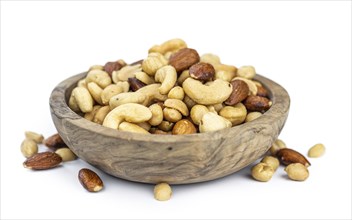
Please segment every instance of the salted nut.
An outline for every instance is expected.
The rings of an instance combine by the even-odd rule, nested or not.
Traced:
[[[244,102],[245,107],[250,111],[253,111],[264,112],[270,108],[270,100],[265,97],[251,95],[247,97]]]
[[[211,64],[207,63],[200,62],[191,66],[189,69],[189,73],[191,77],[197,80],[199,80],[203,82],[209,81],[213,79],[215,74],[215,70],[213,66]]]
[[[179,73],[183,72],[182,71],[187,69],[196,63],[198,63],[200,59],[199,55],[196,50],[189,48],[183,48],[172,54],[169,60],[169,65],[173,66],[176,70]]]
[[[103,70],[109,74],[111,77],[114,70],[115,71],[119,70],[127,64],[122,60],[118,60],[114,62],[108,62],[104,65]]]
[[[53,149],[57,150],[56,149],[60,148],[67,147],[67,146],[58,133],[57,133],[53,135],[44,140],[43,144],[49,148]]]
[[[148,52],[149,53],[157,52],[162,54],[166,54],[168,52],[174,52],[180,49],[184,48],[188,47],[187,46],[186,42],[181,39],[177,39],[176,37],[176,39],[172,39],[167,41],[160,45],[156,45],[150,48]]]
[[[190,121],[186,119],[181,119],[183,120],[179,120],[174,126],[172,130],[172,134],[176,135],[191,134],[196,133],[197,131],[197,130],[193,123]]]
[[[288,165],[292,163],[300,163],[307,167],[308,167],[311,165],[310,163],[303,155],[296,151],[292,149],[286,148],[281,148],[276,154],[276,155],[282,164],[287,165]]]
[[[176,82],[177,78],[177,73],[174,67],[169,65],[159,68],[155,75],[155,81],[157,82],[161,82],[161,86],[159,88],[159,92],[164,95],[170,93],[168,92],[172,89]]]
[[[249,94],[249,88],[247,84],[242,80],[233,80],[235,81],[231,81],[231,83],[233,90],[230,96],[225,102],[225,104],[230,105],[234,105],[246,99]]]
[[[42,170],[49,169],[53,168],[57,166],[62,162],[62,158],[57,154],[52,152],[41,152],[43,153],[39,153],[35,154],[27,159],[23,164],[24,167],[29,169],[38,170]]]
[[[97,192],[103,189],[103,182],[99,176],[93,171],[89,169],[85,168],[84,168],[79,171],[78,176],[79,181],[81,184],[87,191],[92,192]]]
[[[139,80],[135,77],[130,77],[132,78],[128,78],[128,82],[130,85],[131,90],[134,92],[141,88],[145,86],[146,84]]]

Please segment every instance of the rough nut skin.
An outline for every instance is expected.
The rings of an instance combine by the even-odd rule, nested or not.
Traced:
[[[58,133],[56,134],[55,134],[51,136],[44,140],[44,145],[50,148],[55,149],[66,147],[68,147],[64,142]]]
[[[103,68],[105,72],[106,72],[111,76],[112,76],[112,72],[115,71],[119,70],[124,66],[121,62],[117,61],[115,62],[107,62],[104,66],[104,68]]]
[[[80,170],[78,174],[78,178],[81,184],[84,188],[90,192],[96,192],[100,191],[103,187],[103,182],[99,176],[93,171],[89,169],[85,168],[84,168]]]
[[[191,134],[196,133],[197,131],[197,130],[193,123],[186,119],[181,119],[183,120],[178,121],[174,126],[172,130],[172,134],[176,135]]]
[[[128,78],[128,82],[130,85],[131,90],[134,92],[143,87],[147,85],[136,78],[134,77],[132,78]]]
[[[213,66],[211,64],[207,63],[200,62],[191,66],[189,69],[189,73],[192,78],[205,82],[208,81],[213,80],[213,79],[215,75],[215,70]]]
[[[243,104],[246,106],[247,110],[251,111],[255,111],[264,112],[270,108],[270,103],[269,105],[270,100],[264,97],[259,96],[249,95],[245,100]]]
[[[200,58],[198,53],[196,50],[189,48],[184,48],[182,49],[181,49],[172,55],[169,60],[169,64],[175,68],[178,73],[182,72],[182,71],[187,69],[193,65],[194,64],[199,62]]]
[[[282,164],[287,165],[291,164],[292,163],[300,163],[307,167],[311,165],[310,163],[303,155],[296,151],[292,149],[287,148],[283,148],[279,150],[276,155]]]
[[[38,153],[27,159],[23,164],[24,167],[27,168],[35,170],[43,170],[53,168],[57,166],[62,162],[62,158],[57,154],[52,152],[41,152],[43,153]]]
[[[240,102],[247,98],[249,93],[249,89],[248,84],[241,80],[235,80],[230,82],[233,88],[233,90],[230,96],[225,102],[226,105],[235,105]]]
[[[266,97],[268,97],[268,93],[266,89],[262,86],[258,86],[257,84],[257,96]]]

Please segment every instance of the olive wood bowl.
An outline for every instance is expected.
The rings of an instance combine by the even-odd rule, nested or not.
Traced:
[[[71,92],[79,80],[86,76],[86,72],[67,78],[53,89],[50,99],[50,108],[53,121],[61,137],[71,150],[81,159],[113,176],[132,181],[147,183],[167,182],[171,184],[186,184],[207,181],[223,177],[233,173],[247,166],[265,154],[276,139],[284,125],[288,115],[290,102],[289,96],[285,89],[276,83],[260,75],[256,75],[255,80],[259,81],[268,90],[272,103],[271,108],[260,117],[252,121],[233,127],[213,132],[184,135],[164,135],[142,134],[120,131],[105,127],[87,120],[70,109],[67,104]]]

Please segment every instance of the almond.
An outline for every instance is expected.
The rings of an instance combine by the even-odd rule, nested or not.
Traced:
[[[104,68],[103,68],[105,72],[106,72],[111,76],[112,76],[112,72],[115,71],[119,70],[126,65],[122,60],[117,60],[119,61],[111,62],[107,62],[104,66]]]
[[[257,96],[266,97],[268,97],[268,91],[262,86],[255,85],[257,86]]]
[[[130,77],[129,79],[128,77],[128,82],[132,91],[134,92],[143,87],[147,85],[146,84],[134,77]]]
[[[248,84],[241,80],[235,80],[230,82],[233,88],[233,90],[230,96],[225,102],[226,105],[235,105],[240,102],[244,100],[248,96],[249,92],[249,89]]]
[[[67,146],[63,140],[62,140],[61,136],[57,133],[58,134],[55,134],[51,136],[44,140],[44,145],[54,150],[58,149],[59,148],[67,147]]]
[[[246,106],[247,110],[252,111],[264,112],[270,108],[270,100],[265,97],[257,96],[253,95],[249,95],[245,100],[243,104]]]
[[[62,158],[57,154],[52,152],[41,152],[43,153],[38,153],[27,159],[23,164],[24,167],[27,168],[35,170],[43,170],[53,168],[57,166],[62,162]]]
[[[196,50],[189,48],[185,48],[181,49],[172,55],[169,60],[169,64],[175,68],[178,73],[182,72],[182,71],[187,69],[196,63],[198,63],[200,59],[198,52]]]
[[[189,73],[192,78],[205,82],[208,81],[213,80],[213,79],[215,75],[215,70],[213,66],[211,64],[207,63],[200,62],[191,66],[189,69]]]
[[[307,167],[311,165],[310,163],[303,155],[296,151],[292,149],[287,148],[283,148],[279,150],[276,155],[282,164],[287,165],[291,164],[292,163],[300,163]]]
[[[81,184],[84,188],[90,192],[96,192],[100,191],[103,187],[103,182],[99,176],[93,171],[89,169],[85,168],[84,168],[80,170],[78,174],[78,178]]]
[[[186,119],[181,119],[183,120],[178,121],[174,126],[172,130],[172,134],[176,135],[191,134],[196,133],[197,131],[197,130],[193,123],[190,121]]]

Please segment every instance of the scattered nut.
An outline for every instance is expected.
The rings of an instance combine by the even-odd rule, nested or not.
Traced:
[[[190,121],[186,119],[181,119],[183,120],[179,120],[174,126],[172,130],[172,134],[176,135],[191,134],[196,133],[197,131],[197,130],[193,123]]]
[[[322,156],[325,152],[325,146],[322,144],[317,144],[315,145],[309,149],[308,154],[309,157],[313,158],[317,158]]]
[[[85,168],[84,168],[79,171],[78,176],[79,181],[84,188],[90,192],[97,192],[103,189],[103,182],[97,174],[93,171],[89,169]]]
[[[270,149],[269,148],[271,155],[276,156],[277,152],[281,149],[286,148],[286,144],[282,141],[283,140],[277,139],[272,145]]]
[[[34,141],[38,144],[41,144],[43,142],[44,138],[42,134],[39,134],[35,132],[30,131],[26,131],[25,134],[26,139],[29,139]]]
[[[303,155],[296,151],[292,149],[286,148],[282,148],[284,149],[280,149],[276,154],[281,163],[285,165],[288,165],[292,163],[300,163],[307,167],[311,165],[310,163]]]
[[[209,112],[209,110],[206,106],[202,105],[197,105],[199,104],[195,105],[194,105],[191,110],[190,115],[193,122],[197,125],[199,125],[200,122],[203,117],[204,114],[208,112]]]
[[[109,102],[112,97],[124,92],[126,92],[129,90],[125,91],[123,90],[125,90],[120,83],[119,85],[116,84],[112,84],[108,86],[101,92],[101,100],[104,105],[110,104],[109,103]]]
[[[103,104],[101,98],[103,89],[101,89],[95,82],[91,82],[87,84],[88,92],[89,90],[90,94],[97,103],[101,105]]]
[[[161,105],[156,104],[152,104],[154,105],[149,106],[150,111],[152,112],[152,116],[150,120],[148,121],[152,126],[156,126],[160,124],[163,120],[163,109],[159,106]]]
[[[34,140],[30,139],[25,139],[21,144],[21,151],[24,157],[25,156],[27,158],[31,157],[35,154],[38,153],[38,148],[37,144]]]
[[[257,180],[262,182],[266,182],[270,180],[272,177],[275,171],[274,170],[271,166],[265,163],[258,163],[258,164],[253,167],[252,166],[251,173],[253,178]]]
[[[208,81],[213,80],[215,74],[215,70],[213,66],[211,64],[207,63],[200,62],[191,66],[189,69],[189,73],[191,77],[197,80],[204,82]]]
[[[56,149],[55,150],[59,148],[67,147],[67,146],[63,140],[62,140],[61,136],[57,133],[58,134],[55,134],[51,136],[44,140],[43,144],[48,147],[52,149]]]
[[[71,96],[73,100],[72,102],[75,102],[77,107],[84,113],[89,112],[93,110],[93,106],[94,102],[92,97],[88,90],[89,89],[87,89],[83,87],[78,87],[74,88],[71,94]],[[71,98],[70,101],[71,103]]]
[[[178,110],[171,108],[166,107],[166,108],[163,109],[163,118],[167,120],[168,121],[172,122],[176,122],[182,119],[182,115]]]
[[[285,169],[285,170],[287,173],[289,178],[296,181],[302,181],[306,180],[309,176],[309,172],[306,166],[305,166],[300,163],[290,163]]]
[[[63,162],[75,160],[78,157],[68,148],[61,148],[59,149],[58,149],[54,152],[57,154],[61,157]]]
[[[279,160],[275,157],[271,156],[266,156],[260,161],[263,163],[265,163],[273,168],[274,171],[276,171],[280,164]]]
[[[180,73],[187,69],[196,63],[198,63],[200,59],[200,58],[196,50],[189,48],[184,48],[179,50],[170,57],[169,61],[169,65],[173,66],[179,74]]]
[[[166,201],[170,199],[172,195],[172,190],[168,183],[158,183],[154,188],[154,196],[156,200],[162,201]]]
[[[57,166],[62,162],[62,158],[57,154],[52,152],[44,152],[40,153],[37,153],[27,159],[23,164],[24,167],[27,168],[35,170],[43,170],[53,168]]]

